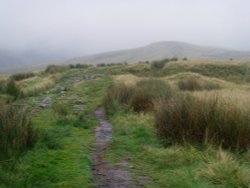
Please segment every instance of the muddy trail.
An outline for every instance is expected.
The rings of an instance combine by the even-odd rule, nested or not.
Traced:
[[[95,116],[99,119],[100,123],[98,127],[96,128],[95,133],[96,139],[95,146],[96,150],[93,155],[93,174],[94,180],[96,187],[109,188],[135,188],[142,187],[149,182],[148,178],[142,177],[128,171],[127,169],[132,167],[127,161],[123,161],[120,163],[114,166],[110,163],[104,159],[104,155],[106,148],[107,150],[108,145],[112,139],[112,126],[110,122],[105,118],[104,110],[102,108],[98,108],[95,112]]]

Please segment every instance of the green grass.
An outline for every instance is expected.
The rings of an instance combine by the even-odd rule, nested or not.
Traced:
[[[37,84],[38,84],[43,81],[46,77],[45,77],[41,75],[37,75],[37,76],[31,79],[29,79],[21,81],[22,84],[20,85],[23,87],[31,87],[36,85]]]
[[[8,188],[35,187],[94,187],[91,169],[91,156],[94,149],[94,130],[98,122],[93,116],[93,112],[102,102],[107,90],[113,83],[113,79],[109,77],[98,78],[93,80],[88,80],[89,76],[100,77],[107,75],[117,75],[130,73],[139,76],[160,76],[173,75],[177,73],[195,72],[199,75],[206,75],[206,82],[210,76],[239,83],[248,83],[248,73],[243,64],[222,65],[218,64],[205,65],[188,63],[184,64],[175,64],[170,62],[159,70],[151,70],[149,64],[124,65],[118,66],[91,67],[80,69],[68,69],[63,72],[56,73],[60,78],[49,86],[36,90],[36,85],[44,82],[54,75],[40,74],[33,78],[18,82],[23,89],[32,93],[21,99],[17,99],[16,104],[26,104],[31,109],[37,106],[36,102],[45,97],[45,92],[49,87],[58,86],[67,86],[67,94],[62,94],[55,92],[49,93],[56,105],[42,110],[32,117],[32,124],[39,132],[39,138],[33,150],[23,153],[15,163],[8,168],[4,168],[5,161],[0,161],[0,187]],[[208,145],[193,146],[185,144],[179,145],[175,144],[168,147],[163,145],[156,132],[153,115],[149,113],[136,113],[129,108],[120,108],[121,103],[114,103],[115,109],[109,116],[114,128],[114,135],[113,140],[105,155],[114,165],[122,160],[127,160],[134,167],[128,169],[137,173],[151,178],[152,182],[145,187],[198,187],[250,187],[250,166],[249,151],[240,153],[221,150]],[[153,98],[162,98],[162,93],[166,92],[161,83],[157,82],[160,89],[152,89],[150,85],[158,85],[150,81],[145,83],[142,82],[138,85],[152,91]],[[75,110],[74,105],[79,104],[79,98],[85,107],[81,112]],[[77,79],[87,79],[72,85],[70,77],[77,77]],[[0,100],[7,101],[6,96],[1,94]],[[67,99],[72,96],[78,96],[78,99]],[[172,86],[176,87],[175,77]]]
[[[227,64],[221,64],[219,63],[215,64],[203,63],[197,64],[193,64],[188,62],[186,63],[179,63],[181,64],[175,63],[167,64],[162,72],[158,73],[158,74],[162,76],[165,75],[173,75],[178,73],[182,73],[189,72],[198,73],[205,76],[213,77],[222,79],[236,83],[249,83],[250,81],[250,75],[249,66],[250,65],[241,63],[237,64],[231,64],[233,65]]]
[[[91,129],[87,130],[74,127],[72,125],[65,123],[57,124],[53,117],[51,111],[47,110],[39,117],[34,119],[34,123],[38,126],[42,127],[47,122],[44,120],[48,119],[48,123],[47,127],[43,127],[50,133],[52,132],[56,140],[49,140],[47,144],[44,140],[37,144],[37,148],[23,157],[18,170],[21,177],[20,181],[16,182],[18,187],[22,185],[34,187],[36,186],[41,187],[92,187],[91,162],[91,155],[92,149],[91,145],[94,139],[91,133]],[[54,147],[50,147],[52,143]]]
[[[86,187],[92,187],[91,162],[91,153],[93,149],[91,145],[93,143],[94,139],[92,132],[94,127],[88,129],[84,129],[72,126],[72,124],[65,122],[57,123],[57,119],[55,119],[52,111],[49,109],[44,111],[38,116],[33,119],[33,124],[42,132],[47,136],[47,141],[43,134],[35,149],[31,151],[21,158],[19,163],[14,170],[5,175],[1,186],[12,187]]]
[[[63,101],[68,109],[67,114],[55,111],[51,107],[43,110],[31,119],[34,126],[39,132],[39,139],[34,149],[28,152],[20,158],[11,169],[4,169],[0,164],[0,187],[9,187],[13,188],[30,187],[83,187],[94,187],[92,178],[91,163],[91,155],[94,149],[93,145],[95,138],[93,133],[94,129],[98,122],[94,117],[93,114],[94,109],[101,103],[103,95],[107,88],[112,83],[112,79],[107,77],[100,79],[88,81],[83,81],[70,89],[64,97],[59,94],[52,95],[54,102],[59,101]],[[84,111],[78,112],[74,110],[74,105],[77,100],[64,100],[68,97],[77,93],[78,98],[84,101],[86,108]],[[27,104],[31,103],[32,98],[23,99],[27,100]],[[76,75],[79,72],[75,71]]]
[[[188,61],[183,62],[172,62],[166,63],[164,67],[156,69],[155,68],[151,69],[149,65],[145,64],[141,65],[140,64],[134,65],[130,65],[121,69],[120,73],[130,73],[138,76],[142,76],[151,77],[149,76],[158,77],[169,76],[174,75],[180,73],[196,73],[205,76],[217,78],[236,83],[250,83],[250,68],[248,63],[241,63],[219,62],[207,62],[201,61],[200,63],[196,62]]]
[[[135,114],[131,112],[121,112],[121,111],[110,117],[113,125],[114,133],[113,141],[108,151],[106,151],[106,157],[114,164],[122,160],[127,159],[134,165],[133,171],[137,173],[151,178],[152,183],[145,187],[181,187],[188,187],[193,188],[221,186],[222,187],[248,187],[250,184],[250,169],[249,162],[244,161],[243,158],[248,155],[246,154],[239,156],[227,153],[223,151],[219,151],[211,147],[196,148],[196,147],[190,145],[180,146],[176,145],[165,148],[161,144],[157,138],[153,123],[153,117],[148,114]],[[225,173],[225,169],[221,168],[214,173],[218,180],[215,183],[213,174],[208,174],[211,164],[216,166],[217,156],[221,153],[222,153],[230,158],[227,162],[229,168],[236,169],[236,172]]]

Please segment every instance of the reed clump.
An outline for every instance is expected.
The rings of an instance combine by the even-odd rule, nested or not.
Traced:
[[[37,138],[37,133],[34,129],[32,125],[32,123],[29,117],[27,108],[23,107],[19,107],[12,104],[8,104],[10,105],[5,105],[1,106],[0,113],[0,160],[3,160],[16,158],[21,155],[21,154],[34,146],[36,142]]]
[[[199,99],[189,95],[180,95],[168,101],[158,101],[155,105],[154,118],[155,116],[155,126],[158,134],[165,144],[169,145],[177,143],[182,144],[186,143],[195,144],[210,144],[220,146],[225,149],[240,150],[247,150],[250,146],[250,137],[249,110],[242,109],[231,102],[225,101],[221,98],[217,96],[214,96],[206,100],[202,99]]]

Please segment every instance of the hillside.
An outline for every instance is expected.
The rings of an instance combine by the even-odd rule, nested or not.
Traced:
[[[250,187],[250,131],[249,127],[250,99],[250,64],[245,62],[217,61],[191,61],[166,62],[162,67],[152,66],[157,62],[113,65],[91,66],[53,66],[42,73],[24,74],[12,75],[13,81],[4,76],[0,76],[0,187],[8,188],[27,187],[82,187],[86,188],[99,187],[107,188],[114,187],[145,187],[149,188],[168,187],[182,188],[187,186],[191,188],[236,187]]]
[[[250,59],[250,52],[244,51],[238,51],[225,49],[221,48],[201,46],[191,44],[182,42],[167,41],[169,42],[159,42],[150,44],[146,46],[132,49],[116,51],[87,56],[77,58],[67,61],[67,63],[87,63],[91,64],[106,63],[112,63],[123,62],[134,63],[140,61],[149,61],[175,57],[182,58],[186,57],[189,59],[193,59],[200,60],[198,59],[221,60],[227,60],[231,58],[238,60],[246,60]]]
[[[231,58],[235,60],[250,60],[250,52],[244,51],[239,51],[229,50],[221,48],[200,46],[195,45],[182,42],[163,42],[153,43],[146,46],[137,48],[103,53],[94,55],[80,57],[68,60],[69,61],[62,61],[66,58],[65,54],[59,53],[49,53],[41,52],[33,50],[22,52],[13,52],[5,50],[0,49],[0,74],[7,74],[12,73],[29,71],[36,70],[44,68],[49,64],[75,64],[79,63],[84,64],[112,63],[121,63],[125,62],[130,63],[135,63],[141,61],[151,61],[175,57],[182,58],[187,57],[188,59],[203,60],[227,60]]]

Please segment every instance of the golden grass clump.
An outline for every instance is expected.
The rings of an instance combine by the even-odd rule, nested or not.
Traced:
[[[132,86],[134,85],[139,81],[143,79],[141,78],[131,74],[127,74],[123,75],[118,75],[114,77],[115,81],[118,83],[124,83],[125,85]]]
[[[144,111],[150,111],[154,108],[153,107],[154,100],[163,99],[167,99],[171,97],[172,95],[172,91],[169,85],[164,82],[164,81],[156,79],[148,79],[150,80],[145,80],[139,81],[136,85],[132,86],[128,86],[122,83],[117,84],[113,86],[108,90],[103,102],[107,113],[112,113],[121,103],[126,109],[131,109],[137,112]]]
[[[185,79],[183,79],[177,82],[177,84],[180,90],[194,91],[209,90],[219,89],[221,88],[220,85],[212,82],[208,82],[208,81],[206,82],[200,79],[196,78],[191,78],[187,79],[183,80]]]
[[[40,82],[32,86],[29,86],[21,90],[23,90],[23,95],[26,96],[35,96],[46,90],[56,83],[59,80],[63,77],[59,72],[58,74],[52,75],[45,78]]]
[[[250,184],[250,175],[249,171],[246,170],[243,165],[242,165],[236,160],[228,153],[222,150],[219,150],[216,157],[212,159],[209,159],[207,163],[204,168],[198,170],[198,175],[203,178],[215,185],[224,185],[227,187],[245,187],[247,188]]]
[[[105,106],[106,113],[110,114],[114,112],[119,105],[119,103],[120,103],[128,107],[131,100],[134,87],[128,86],[122,83],[120,83],[112,86],[108,89],[107,93],[104,98],[103,102],[104,108]]]
[[[154,113],[155,119],[155,124],[158,134],[163,141],[167,145],[178,143],[205,144],[209,143],[215,145],[228,149],[248,150],[250,146],[250,136],[249,111],[245,109],[240,108],[231,102],[227,102],[216,96],[210,98],[206,100],[196,98],[190,95],[181,95],[168,101],[158,101],[155,105],[155,109]]]

